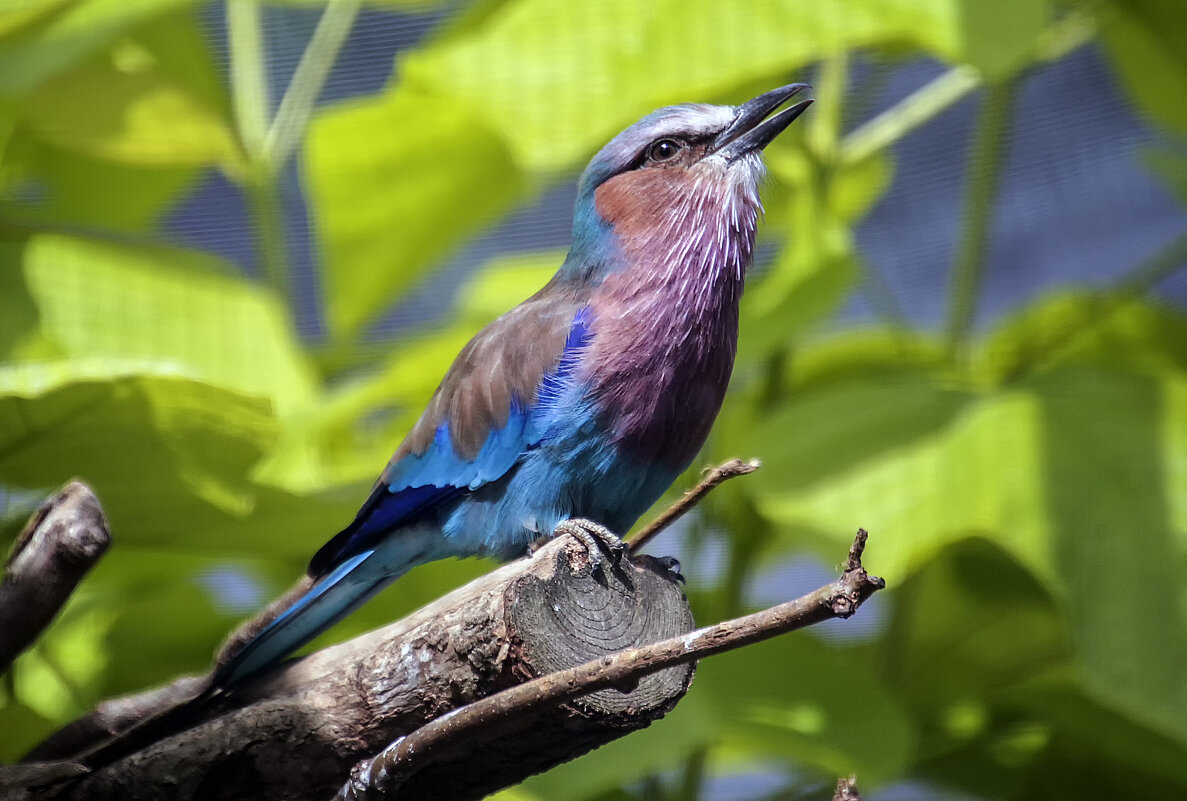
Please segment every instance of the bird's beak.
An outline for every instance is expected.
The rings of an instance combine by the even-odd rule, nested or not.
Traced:
[[[748,153],[761,150],[808,108],[813,102],[813,98],[806,99],[768,118],[769,114],[789,99],[802,91],[811,88],[808,84],[796,84],[788,85],[766,92],[738,106],[734,120],[715,137],[709,149],[709,153],[721,155],[728,162],[732,162]]]

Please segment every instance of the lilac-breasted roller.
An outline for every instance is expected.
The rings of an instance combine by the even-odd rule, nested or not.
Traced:
[[[560,530],[584,536],[626,531],[690,463],[703,444],[722,403],[736,352],[740,299],[755,240],[763,148],[812,103],[807,99],[768,117],[806,86],[792,83],[735,107],[697,104],[671,106],[651,113],[615,137],[594,157],[580,179],[570,253],[556,274],[539,292],[483,329],[458,355],[417,423],[401,444],[352,523],[320,549],[308,566],[313,586],[216,671],[213,687],[228,688],[277,662],[416,565],[449,556],[490,555],[506,559],[522,554],[531,542]]]

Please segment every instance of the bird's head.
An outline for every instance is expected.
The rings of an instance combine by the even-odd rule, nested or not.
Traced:
[[[764,173],[761,150],[814,102],[807,98],[772,116],[776,109],[808,87],[804,84],[791,84],[767,92],[737,106],[687,104],[665,107],[649,114],[617,135],[594,156],[581,178],[575,215],[573,248],[568,267],[587,274],[613,270],[616,263],[676,247],[680,243],[714,236],[718,247],[743,247],[748,261],[759,205],[758,184]]]

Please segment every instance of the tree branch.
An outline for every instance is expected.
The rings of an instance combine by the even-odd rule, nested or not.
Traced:
[[[187,704],[182,729],[145,724],[158,735],[123,757],[63,786],[34,790],[33,798],[108,799],[206,798],[321,799],[333,793],[354,763],[444,713],[514,685],[588,660],[692,630],[693,621],[676,578],[657,560],[643,555],[605,572],[591,570],[587,549],[568,536],[546,544],[532,557],[499,568],[394,624],[290,663],[208,703]],[[688,689],[693,667],[678,666],[641,680],[631,693],[595,693],[541,710],[530,722],[532,731],[512,742],[474,738],[470,752],[444,775],[429,770],[407,785],[400,798],[474,798],[568,760],[644,726],[666,713]]]
[[[860,566],[866,533],[859,531],[841,578],[800,599],[691,633],[692,617],[674,576],[662,560],[637,556],[606,572],[591,570],[587,551],[567,536],[546,544],[534,557],[504,566],[387,627],[290,663],[227,695],[207,696],[205,676],[182,679],[164,688],[104,704],[43,742],[30,756],[40,760],[69,759],[109,736],[148,722],[148,735],[122,758],[82,776],[46,787],[31,779],[20,797],[34,799],[244,798],[301,800],[326,798],[349,774],[343,797],[371,797],[398,787],[401,800],[477,798],[647,725],[670,710],[688,688],[696,660],[833,617],[847,617],[883,583]],[[632,542],[634,550],[726,479],[754,471],[758,464],[735,461],[721,465]],[[29,777],[71,776],[77,765],[41,762],[27,766]],[[230,638],[225,654],[276,612],[272,606]],[[152,728],[154,715],[167,715],[180,700],[183,726]],[[4,792],[22,784],[22,765],[0,782]]]
[[[868,533],[860,529],[850,550],[845,570],[838,579],[801,598],[756,613],[724,622],[684,635],[598,659],[518,685],[446,714],[393,743],[376,756],[358,763],[335,799],[347,801],[382,798],[397,791],[412,776],[437,762],[449,761],[476,738],[504,737],[517,729],[536,712],[599,689],[629,686],[647,674],[751,644],[828,619],[849,617],[872,594],[886,585],[882,579],[870,576],[860,564]]]
[[[23,757],[22,762],[38,762],[71,759],[112,738],[122,734],[144,721],[182,704],[199,695],[208,686],[208,676],[185,676],[165,685],[145,692],[101,702],[95,709],[54,732]]]
[[[714,468],[691,490],[687,492],[642,529],[627,540],[629,552],[633,554],[639,552],[644,545],[696,505],[712,490],[729,479],[754,472],[761,466],[761,462],[755,458],[745,462],[739,459],[732,459]]]
[[[851,776],[838,779],[837,784],[833,798],[833,801],[861,801],[861,797],[856,782],[856,776]]]
[[[78,755],[113,737],[121,735],[150,718],[158,716],[198,695],[206,686],[204,677],[184,677],[167,686],[101,703],[95,709],[59,730],[29,752],[23,761],[67,759]],[[712,490],[729,479],[754,472],[762,464],[756,459],[746,460],[732,459],[706,471],[705,476],[698,484],[627,541],[631,554],[638,553],[645,544],[698,503]],[[312,586],[309,577],[304,576],[292,587],[232,633],[220,648],[215,664],[222,664]]]
[[[107,550],[111,540],[107,523],[97,498],[89,487],[78,481],[72,481],[41,506],[26,525],[9,555],[0,585],[0,672],[5,671],[17,655],[31,645],[54,618],[82,578]]]

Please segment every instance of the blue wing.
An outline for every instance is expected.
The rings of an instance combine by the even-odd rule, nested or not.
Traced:
[[[442,382],[420,421],[397,451],[351,525],[330,540],[311,560],[309,572],[318,582],[216,671],[215,686],[228,687],[270,666],[366,601],[410,567],[398,546],[421,523],[434,521],[437,510],[474,490],[505,475],[525,451],[539,444],[543,433],[540,425],[590,340],[590,311],[572,298],[549,298],[544,291],[493,323],[466,346]]]
[[[374,545],[375,541],[420,520],[451,501],[505,475],[525,451],[539,444],[543,431],[538,423],[575,367],[590,338],[590,313],[587,307],[565,308],[562,346],[541,367],[521,365],[527,357],[518,353],[520,338],[502,339],[504,351],[497,356],[483,352],[482,342],[497,334],[521,333],[487,329],[465,349],[443,381],[424,416],[386,468],[352,524],[319,550],[311,561],[309,573],[316,577],[329,573],[340,562]],[[536,367],[531,388],[510,386],[506,393],[491,391],[489,383],[507,380],[509,374],[530,372]],[[507,406],[504,419],[482,403],[505,395]],[[541,348],[537,331],[526,347],[538,358],[549,349]],[[539,326],[542,316],[527,303],[515,310],[535,310],[535,317],[523,315],[524,319]],[[426,428],[431,423],[432,439],[423,445],[414,438]],[[479,426],[485,438],[474,452],[472,429]],[[457,442],[456,429],[462,429],[461,438],[470,440],[470,450]],[[483,369],[474,371],[464,369],[473,364],[483,365]],[[480,400],[469,403],[455,401],[458,397]],[[504,371],[492,368],[495,364],[508,368]],[[484,416],[488,422],[472,420]]]

